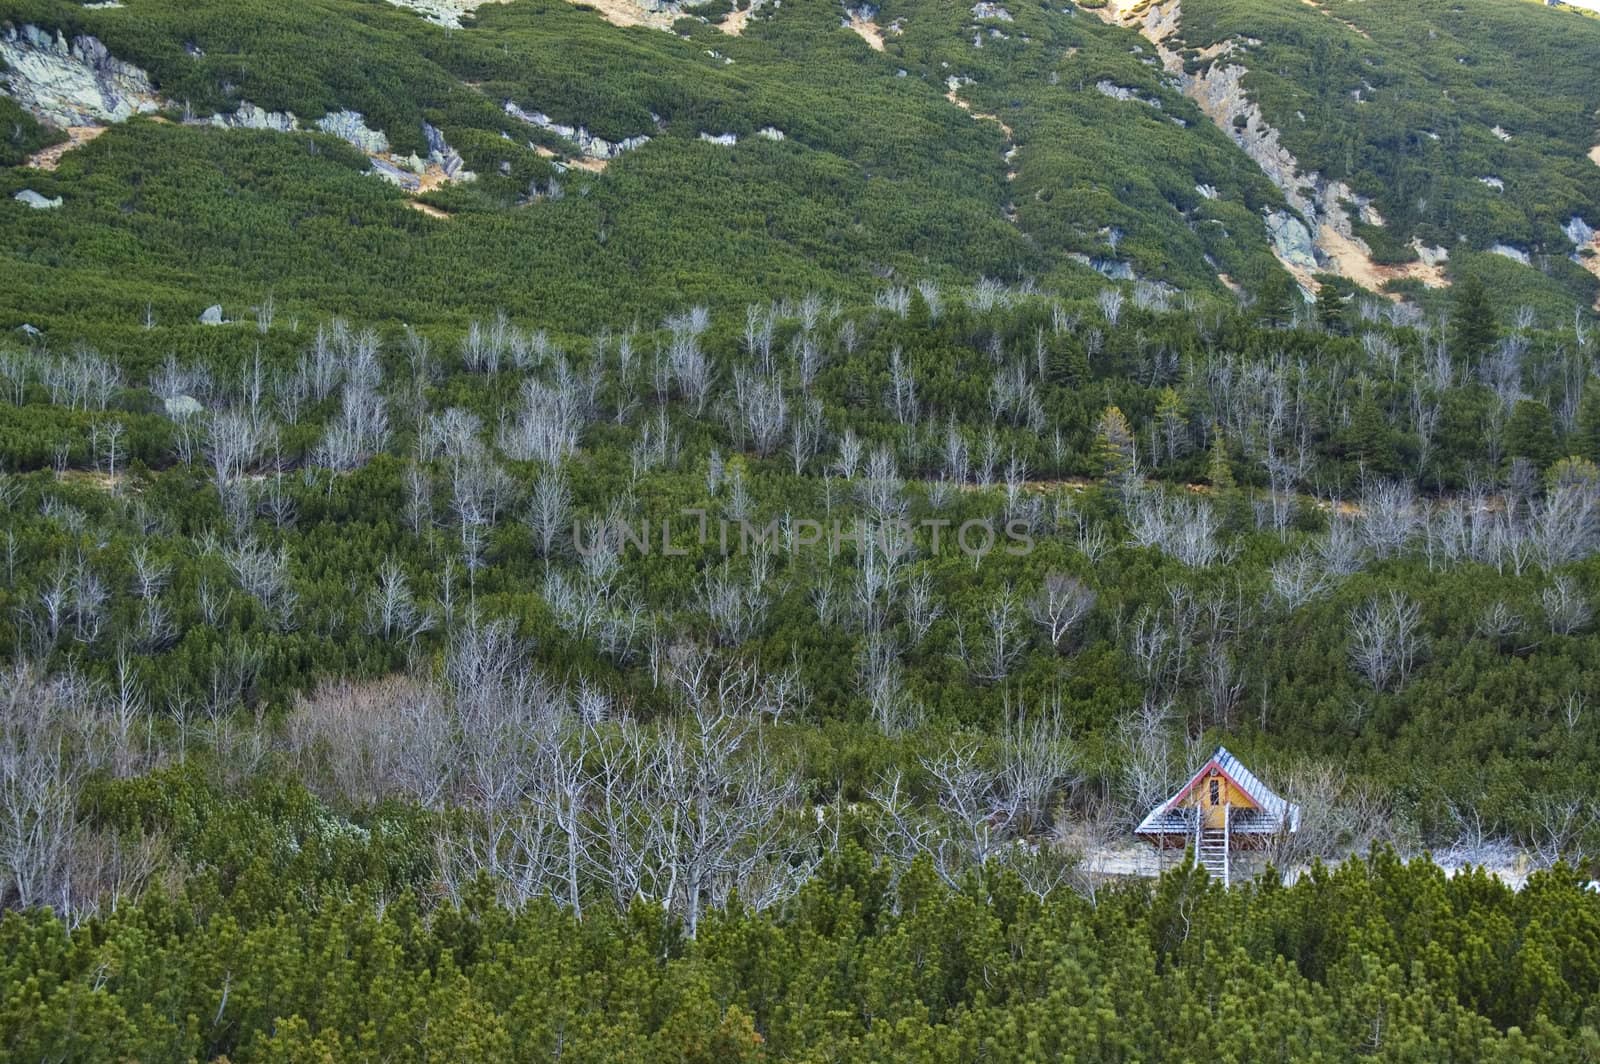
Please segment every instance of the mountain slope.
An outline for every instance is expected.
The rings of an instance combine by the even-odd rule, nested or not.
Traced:
[[[1582,254],[1600,217],[1600,170],[1584,154],[1595,139],[1600,23],[1524,5],[1275,4],[1222,0],[1100,8],[891,0],[880,9],[844,9],[832,0],[801,0],[743,9],[576,5],[556,0],[471,5],[319,0],[291,5],[143,0],[103,8],[50,0],[0,2],[11,135],[0,182],[11,240],[2,252],[21,283],[0,311],[14,325],[53,314],[42,270],[74,269],[80,305],[153,304],[172,314],[195,300],[251,301],[272,290],[304,306],[443,318],[499,306],[591,327],[619,304],[650,313],[686,300],[739,301],[795,284],[839,293],[883,277],[1028,278],[1061,290],[1092,291],[1098,274],[1222,297],[1259,291],[1285,266],[1308,292],[1325,273],[1421,298],[1465,269],[1490,277],[1505,297],[1550,308],[1596,298],[1595,257]],[[92,146],[48,156],[53,172],[17,166],[54,139],[112,123],[117,131]],[[27,188],[64,208],[31,212],[11,199]],[[105,90],[86,111],[49,94],[81,95],[98,79]],[[364,170],[385,176],[398,190],[350,182]],[[1525,69],[1557,71],[1538,92]],[[259,166],[294,179],[257,184]]]

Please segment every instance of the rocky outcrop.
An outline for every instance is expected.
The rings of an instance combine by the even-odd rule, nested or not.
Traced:
[[[284,133],[297,131],[300,127],[298,120],[292,112],[269,112],[245,100],[233,112],[213,114],[208,120],[209,124],[221,128],[263,130]]]
[[[421,191],[422,177],[417,168],[406,166],[382,156],[374,156],[371,160],[370,173],[391,183],[405,191],[414,193]]]
[[[1512,260],[1526,266],[1532,263],[1528,252],[1517,247],[1501,243],[1497,243],[1489,248],[1489,252]]]
[[[62,197],[48,198],[31,189],[25,189],[15,194],[14,199],[33,209],[59,209],[63,204]]]
[[[1441,246],[1429,246],[1422,244],[1420,238],[1413,240],[1411,245],[1418,255],[1419,261],[1428,267],[1439,267],[1446,263],[1449,258],[1448,250]]]
[[[1278,211],[1267,215],[1266,224],[1273,248],[1280,260],[1293,271],[1315,272],[1319,267],[1315,245],[1309,229],[1299,217],[1284,211]]]
[[[212,305],[202,312],[198,320],[201,325],[220,325],[225,324],[222,305]]]
[[[774,141],[782,141],[786,139],[785,133],[775,127],[768,126],[758,130],[756,135],[763,138]]]
[[[1134,89],[1116,84],[1109,80],[1102,79],[1096,83],[1095,89],[1103,95],[1116,100],[1142,103],[1158,110],[1162,109],[1160,99],[1144,96]]]
[[[1007,22],[1014,21],[1012,14],[1004,7],[989,0],[979,0],[971,9],[972,16],[976,19],[985,20],[995,20]]]
[[[470,14],[485,3],[504,3],[508,0],[388,0],[392,5],[412,10],[423,16],[426,20],[440,26],[455,29],[461,28],[462,16]]]
[[[122,122],[136,114],[159,111],[165,104],[145,70],[114,58],[102,42],[88,35],[70,39],[28,25],[0,30],[0,59],[7,69],[0,76],[5,93],[40,120],[56,128]]]
[[[840,24],[858,35],[875,51],[885,51],[884,34],[875,21],[877,8],[869,3],[853,6],[846,5]]]
[[[731,132],[716,134],[701,132],[698,137],[702,141],[720,146],[730,147],[737,144],[737,135]]]
[[[1370,287],[1410,276],[1430,285],[1444,283],[1436,266],[1420,261],[1408,267],[1382,267],[1373,262],[1370,248],[1355,232],[1351,208],[1366,225],[1383,226],[1383,219],[1370,203],[1341,181],[1327,180],[1315,171],[1303,172],[1296,157],[1282,144],[1279,132],[1243,89],[1247,68],[1230,57],[1260,43],[1247,36],[1223,41],[1199,51],[1198,58],[1209,62],[1190,73],[1180,50],[1181,0],[1153,4],[1140,0],[1113,0],[1095,12],[1105,21],[1136,29],[1153,45],[1172,84],[1184,94],[1259,167],[1280,191],[1292,212],[1272,212],[1265,218],[1271,245],[1278,258],[1309,293],[1315,272],[1335,272]]]
[[[1580,216],[1573,216],[1564,228],[1564,232],[1576,248],[1583,248],[1593,244],[1597,231]]]
[[[387,154],[391,147],[385,134],[367,126],[361,113],[348,110],[328,113],[316,123],[317,129],[346,141],[369,155]]]
[[[440,169],[448,181],[469,181],[474,179],[475,175],[465,169],[463,157],[449,145],[443,133],[431,124],[423,122],[423,132],[429,151],[427,163]]]
[[[651,139],[648,135],[639,135],[612,142],[592,134],[582,125],[574,126],[558,123],[542,112],[524,110],[512,101],[507,100],[504,105],[505,112],[518,120],[552,133],[575,144],[583,156],[591,159],[610,160],[624,153],[642,146]]]

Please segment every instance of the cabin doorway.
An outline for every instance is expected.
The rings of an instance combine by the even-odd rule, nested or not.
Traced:
[[[1213,771],[1204,782],[1201,789],[1200,802],[1204,827],[1209,830],[1223,830],[1227,825],[1227,816],[1228,790],[1219,772]]]

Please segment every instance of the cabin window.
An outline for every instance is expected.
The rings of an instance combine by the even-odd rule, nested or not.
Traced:
[[[1209,794],[1210,804],[1214,806],[1218,805],[1220,800],[1219,794],[1220,788],[1218,779],[1212,778],[1209,782]]]

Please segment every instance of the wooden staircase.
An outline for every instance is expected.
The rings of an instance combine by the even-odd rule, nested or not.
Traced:
[[[1228,807],[1223,806],[1224,827],[1220,828],[1205,828],[1203,814],[1197,822],[1196,841],[1196,859],[1210,876],[1220,881],[1225,888],[1231,885],[1230,836],[1228,821]]]

